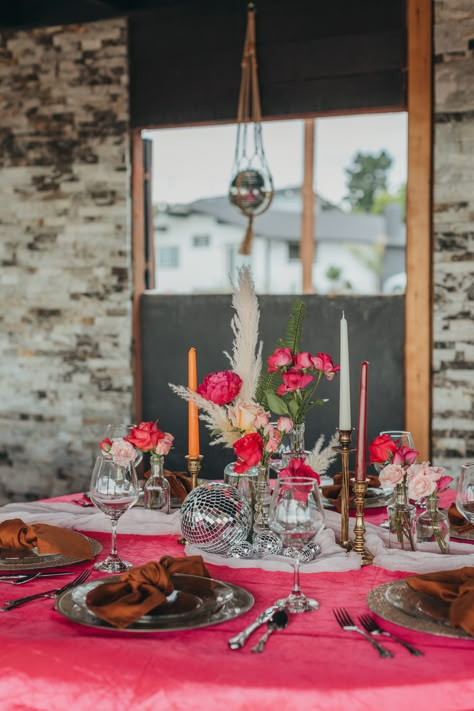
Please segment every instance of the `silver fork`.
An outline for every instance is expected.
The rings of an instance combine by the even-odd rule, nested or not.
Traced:
[[[382,629],[371,615],[366,614],[358,617],[362,625],[367,632],[372,635],[382,635],[390,638],[396,641],[408,650],[413,656],[424,656],[423,652],[393,634]]]
[[[51,598],[56,598],[61,594],[77,585],[81,584],[87,580],[91,573],[91,569],[85,569],[76,578],[63,586],[59,588],[45,591],[44,592],[35,594],[25,597],[7,601],[0,609],[0,611],[8,611],[26,603],[37,599],[46,597]]]
[[[333,609],[336,620],[343,630],[348,631],[355,631],[362,635],[372,646],[376,648],[380,656],[385,658],[389,658],[393,657],[393,653],[374,640],[366,631],[354,624],[353,620],[347,611],[343,608]]]

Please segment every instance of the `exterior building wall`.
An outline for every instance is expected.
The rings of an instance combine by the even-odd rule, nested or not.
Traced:
[[[29,499],[76,490],[87,485],[99,442],[109,421],[130,419],[132,392],[130,361],[131,335],[131,308],[129,210],[129,150],[127,28],[124,19],[103,22],[2,33],[0,44],[0,295],[1,299],[0,364],[0,503],[8,499]]]
[[[460,463],[474,459],[474,172],[473,164],[474,144],[474,5],[471,0],[435,0],[434,78],[435,82],[434,132],[434,297],[433,330],[434,341],[433,362],[433,457],[436,462],[448,466],[452,473],[458,474]]]

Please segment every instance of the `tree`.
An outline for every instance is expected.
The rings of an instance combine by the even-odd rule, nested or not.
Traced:
[[[377,197],[387,191],[387,174],[392,165],[393,160],[389,154],[383,150],[377,155],[358,152],[353,158],[351,166],[345,170],[347,177],[347,184],[348,194],[345,199],[347,200],[354,211],[371,212]]]
[[[375,214],[383,214],[386,206],[389,204],[399,204],[402,210],[403,220],[405,220],[406,204],[406,183],[399,187],[399,189],[394,193],[384,192],[377,196],[374,202],[372,212]]]

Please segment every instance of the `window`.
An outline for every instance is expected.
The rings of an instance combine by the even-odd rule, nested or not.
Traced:
[[[209,247],[210,243],[210,236],[207,234],[197,234],[193,236],[192,241],[193,247]]]
[[[166,247],[160,247],[158,250],[158,262],[160,267],[165,268],[178,268],[179,264],[179,248],[176,246],[170,246]]]
[[[288,260],[291,261],[295,261],[295,260],[299,261],[300,257],[300,252],[299,254],[300,246],[298,242],[288,242]]]

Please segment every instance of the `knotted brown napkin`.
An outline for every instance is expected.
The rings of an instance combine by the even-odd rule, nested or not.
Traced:
[[[323,495],[327,500],[334,504],[336,509],[340,514],[341,508],[341,499],[342,477],[342,473],[339,473],[334,476],[332,485],[320,487]],[[379,477],[370,475],[366,477],[368,487],[380,487]],[[351,506],[354,501],[354,493],[351,480],[349,483],[349,505]],[[354,472],[350,472],[350,477],[354,478]]]
[[[406,578],[407,583],[412,589],[434,598],[429,603],[431,612],[441,619],[449,620],[451,627],[460,627],[469,634],[474,636],[474,567],[464,567],[456,570],[424,574]]]
[[[193,556],[178,558],[164,555],[159,562],[153,561],[122,574],[117,582],[104,583],[89,592],[86,599],[87,607],[100,618],[112,625],[121,628],[125,628],[158,606],[163,604],[174,589],[171,576],[176,573],[206,577],[210,577],[201,556]]]
[[[463,535],[470,532],[470,531],[474,531],[474,525],[467,521],[464,517],[459,511],[454,503],[452,503],[449,508],[448,512],[448,516],[454,538],[456,533]]]
[[[29,525],[24,523],[21,519],[17,518],[0,522],[0,548],[21,550],[37,548],[39,554],[62,554],[66,556],[83,560],[94,558],[90,542],[86,537],[71,530],[58,527],[47,524],[38,523]]]

